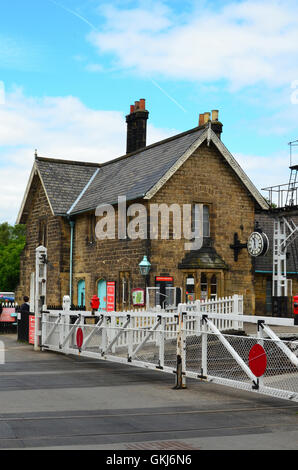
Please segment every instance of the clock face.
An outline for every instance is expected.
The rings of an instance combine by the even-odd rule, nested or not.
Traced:
[[[247,246],[248,251],[251,256],[256,257],[266,254],[268,250],[269,246],[268,238],[266,234],[258,232],[253,232],[249,237],[248,241]]]

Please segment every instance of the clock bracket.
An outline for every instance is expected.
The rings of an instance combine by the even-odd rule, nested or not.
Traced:
[[[247,248],[247,243],[241,243],[240,239],[239,238],[238,233],[234,233],[234,243],[229,245],[232,250],[234,250],[234,261],[237,262],[238,260],[239,252],[240,254],[241,250]]]

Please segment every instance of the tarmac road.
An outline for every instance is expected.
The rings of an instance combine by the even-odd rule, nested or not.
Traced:
[[[5,364],[0,364],[0,449],[99,449],[114,450],[151,449],[248,450],[254,449],[273,450],[296,450],[298,446],[298,404],[203,382],[188,380],[187,390],[174,390],[174,376],[157,371],[145,370],[124,365],[46,352],[34,352],[32,346],[18,343],[15,335],[1,335],[0,339],[5,344]]]

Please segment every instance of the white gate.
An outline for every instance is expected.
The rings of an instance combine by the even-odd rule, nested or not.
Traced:
[[[188,377],[287,399],[298,401],[298,339],[281,340],[272,329],[273,325],[293,326],[293,319],[249,316],[242,314],[243,296],[233,296],[232,298],[186,304],[180,304],[176,312],[146,311],[112,312],[92,315],[91,312],[53,311],[45,310],[42,315],[42,348],[68,354],[73,354],[137,366],[176,374],[176,386],[184,388]],[[262,355],[266,356],[266,367],[262,374],[256,374],[249,359],[251,350],[257,344],[262,346]],[[254,323],[257,331],[254,336],[248,336],[242,333],[243,323]]]
[[[293,326],[293,319],[270,317],[242,316],[242,322],[256,324],[256,334],[252,336],[223,334],[216,325],[225,318],[223,314],[198,312],[188,314],[186,305],[181,307],[182,325],[182,363],[185,376],[249,391],[253,391],[298,402],[298,329],[296,338],[281,340],[272,329],[273,326]],[[187,328],[188,319],[196,317],[197,329],[196,334],[190,334]],[[249,360],[250,353],[257,344],[261,346],[259,355]],[[264,370],[259,374],[253,371],[259,360],[265,365]],[[237,317],[232,314],[231,318],[237,321]]]
[[[91,316],[90,312],[70,312],[44,311],[42,322],[42,348],[64,353],[84,356],[121,363],[126,363],[136,366],[161,370],[172,373],[176,371],[176,356],[177,316],[173,313],[157,312],[113,312],[98,314]],[[79,329],[82,340],[81,345],[77,335]]]

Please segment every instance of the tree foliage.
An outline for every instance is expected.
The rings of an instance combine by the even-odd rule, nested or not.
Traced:
[[[6,222],[1,224],[0,225],[0,291],[14,291],[17,286],[19,281],[20,265],[20,256],[25,244],[25,225],[19,225],[11,226]]]

